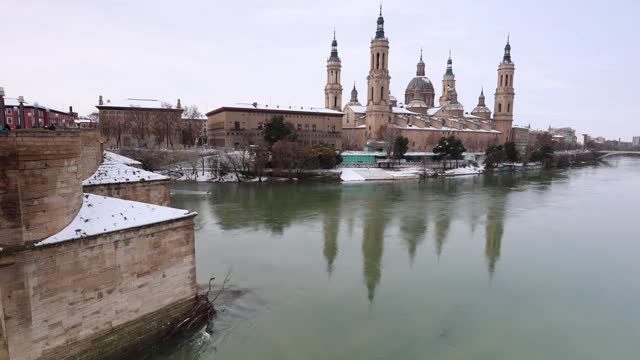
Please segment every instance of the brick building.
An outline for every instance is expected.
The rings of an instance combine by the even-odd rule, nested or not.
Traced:
[[[208,129],[207,134],[209,146],[224,148],[238,148],[242,146],[260,144],[263,140],[263,126],[275,116],[282,116],[285,122],[291,124],[295,130],[299,142],[309,145],[322,144],[327,144],[337,149],[342,149],[341,126],[343,113],[339,111],[325,108],[319,108],[295,106],[281,106],[275,105],[239,103],[218,108],[206,114],[208,118]]]
[[[45,106],[35,103],[29,103],[20,98],[4,98],[4,111],[6,123],[13,129],[22,128],[40,128],[44,126],[52,125],[61,128],[73,127],[74,119],[77,118],[77,114],[73,112],[71,106],[68,112],[49,108]]]
[[[99,120],[105,148],[128,148],[132,147],[139,148],[183,148],[182,123],[182,110],[179,98],[175,107],[168,103],[150,99],[128,99],[120,101],[104,101],[101,95],[97,107],[99,111]]]

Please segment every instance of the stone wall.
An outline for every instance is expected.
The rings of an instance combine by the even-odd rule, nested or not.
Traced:
[[[183,315],[189,310],[196,293],[193,216],[177,220],[19,251],[5,252],[0,255],[0,303],[4,309],[4,316],[0,317],[0,359],[18,359],[90,359],[107,358],[127,351],[154,333],[154,324],[166,323]]]
[[[164,206],[170,206],[170,180],[160,180],[158,181],[151,181],[124,183],[93,185],[84,185],[84,192],[127,200],[149,203]]]
[[[0,133],[0,247],[5,248],[19,246],[45,238],[60,231],[74,218],[81,206],[82,180],[95,172],[102,159],[102,151],[99,139],[99,132],[95,130],[64,130],[54,131],[30,129]]]

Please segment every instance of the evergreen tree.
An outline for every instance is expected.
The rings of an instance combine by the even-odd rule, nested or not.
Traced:
[[[512,163],[516,163],[516,162],[520,161],[520,154],[514,142],[508,142],[504,144],[504,149],[506,157],[507,160]]]
[[[393,151],[394,158],[399,159],[397,160],[401,159],[408,150],[409,139],[405,137],[401,136],[398,136],[395,140],[394,142]]]
[[[265,125],[263,133],[265,141],[269,144],[270,147],[277,142],[281,140],[290,138],[293,134],[292,126],[288,123],[284,123],[284,118],[281,116],[274,116]]]

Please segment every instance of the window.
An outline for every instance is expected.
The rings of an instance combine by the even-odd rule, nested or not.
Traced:
[[[508,86],[509,84],[509,75],[507,75],[509,74],[505,75],[505,86]]]
[[[380,67],[380,55],[378,52],[376,55],[376,68],[379,69]]]
[[[334,96],[334,107],[337,107],[337,96]]]
[[[316,131],[316,126],[314,123],[312,126],[312,131]]]
[[[240,123],[239,121],[235,121],[234,124],[234,130],[239,130],[240,128]]]
[[[502,112],[502,106],[499,102],[498,107],[498,112]]]
[[[501,75],[500,78],[500,86],[503,86],[503,75]]]
[[[300,124],[298,124],[297,127],[298,130],[302,130],[302,125]]]
[[[385,55],[383,52],[382,57],[382,67],[384,70],[385,66]]]
[[[384,95],[384,87],[381,87],[380,101],[382,101],[384,96],[383,93]]]
[[[336,131],[336,128],[334,124],[331,128],[331,131],[334,132]]]
[[[6,109],[6,114],[8,115],[12,115],[12,110],[9,108]]]
[[[507,112],[508,112],[512,111],[510,109],[510,103],[508,103],[507,108]]]
[[[309,128],[309,124],[305,124],[305,130],[307,130],[308,132]]]

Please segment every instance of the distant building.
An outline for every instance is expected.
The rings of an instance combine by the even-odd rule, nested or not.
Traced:
[[[351,101],[343,108],[342,139],[344,149],[378,151],[387,146],[388,139],[396,133],[409,139],[410,151],[431,151],[441,138],[453,135],[460,138],[469,151],[484,151],[490,144],[507,142],[511,137],[514,107],[514,80],[515,66],[511,56],[511,46],[508,39],[504,49],[504,54],[498,66],[497,79],[493,115],[486,103],[483,89],[481,92],[477,104],[470,113],[466,112],[456,89],[456,78],[453,68],[453,61],[450,53],[442,80],[442,93],[436,106],[434,83],[427,76],[426,65],[421,52],[415,75],[405,88],[404,95],[404,104],[398,104],[390,92],[390,43],[385,34],[384,21],[381,9],[377,22],[376,32],[370,43],[369,68],[365,98],[361,104],[358,100],[355,85],[352,91]],[[339,108],[341,92],[340,81],[340,61],[337,50],[337,43],[334,36],[331,53],[327,63],[327,84],[325,91],[326,104]],[[520,133],[518,139],[525,139]]]
[[[99,123],[98,119],[94,119],[87,117],[78,117],[78,118],[74,120],[74,126],[77,128],[97,128],[99,127]]]
[[[50,108],[36,103],[32,104],[23,100],[21,105],[20,98],[4,98],[5,120],[8,125],[15,129],[20,128],[40,128],[44,126],[53,125],[62,128],[72,127],[77,114],[72,111],[71,107],[68,112]]]
[[[575,130],[569,127],[559,128],[553,128],[549,127],[548,132],[552,135],[553,139],[561,143],[568,145],[577,145],[577,138]]]
[[[128,99],[120,101],[104,101],[101,95],[97,107],[99,111],[99,120],[105,149],[126,147],[147,148],[182,148],[191,145],[183,136],[183,125],[181,120],[183,111],[179,98],[175,107],[168,103],[150,99]]]
[[[338,149],[342,149],[341,132],[341,124],[343,113],[339,111],[326,108],[319,108],[295,106],[284,106],[260,104],[239,103],[218,108],[206,114],[208,120],[207,124],[208,128],[207,134],[209,146],[231,149],[251,145],[256,145],[263,142],[263,126],[275,116],[282,116],[285,122],[291,124],[295,130],[299,142],[309,145],[326,144]],[[329,91],[328,102],[335,101],[335,96]]]
[[[632,140],[632,145],[635,146],[640,146],[640,136],[634,136]]]

